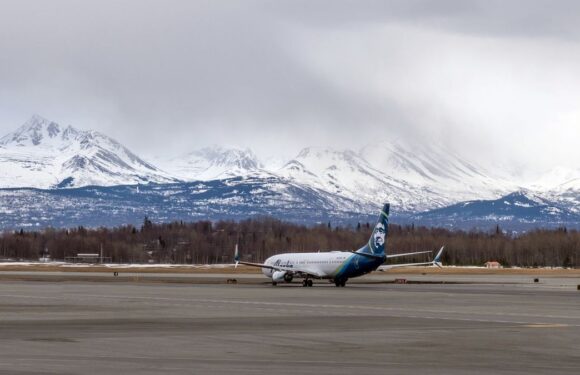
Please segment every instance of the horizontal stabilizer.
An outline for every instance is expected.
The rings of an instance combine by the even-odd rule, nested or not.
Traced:
[[[421,251],[419,252],[404,253],[396,254],[391,254],[387,255],[387,258],[391,258],[408,256],[420,254],[432,253],[434,251]]]
[[[406,267],[427,266],[431,266],[442,267],[441,262],[441,257],[445,246],[442,246],[435,257],[431,262],[412,263],[402,264],[393,264],[383,265],[378,268],[379,271],[383,271],[394,268]],[[414,253],[398,254],[393,254],[396,256],[401,256],[417,254],[432,252],[430,251],[425,251],[423,252]]]

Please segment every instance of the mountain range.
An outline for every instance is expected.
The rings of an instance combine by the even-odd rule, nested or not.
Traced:
[[[411,143],[400,140],[383,141],[355,150],[308,147],[286,162],[261,161],[251,150],[213,146],[176,156],[146,161],[113,139],[98,132],[65,127],[35,115],[15,131],[0,138],[0,226],[7,228],[27,226],[114,225],[137,222],[145,215],[162,220],[185,220],[194,217],[239,218],[257,215],[275,215],[280,218],[308,223],[329,220],[352,223],[374,213],[381,202],[391,201],[395,217],[401,222],[412,222],[463,228],[488,226],[498,222],[506,227],[525,228],[544,226],[577,226],[580,221],[580,170],[557,167],[531,183],[522,181],[505,171],[487,167],[436,144]]]
[[[96,131],[82,131],[69,126],[65,128],[56,123],[35,115],[15,131],[0,138],[0,187],[24,187],[53,188],[74,187],[92,185],[109,185],[177,182],[178,180],[140,158],[116,141]]]

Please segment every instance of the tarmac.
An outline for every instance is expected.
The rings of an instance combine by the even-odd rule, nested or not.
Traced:
[[[354,280],[342,289],[323,281],[316,281],[313,288],[303,288],[298,283],[273,287],[258,275],[209,274],[192,276],[124,274],[68,275],[0,272],[0,373],[5,374],[185,374],[415,374],[419,373],[442,374],[579,374],[580,367],[580,278],[540,278],[537,283],[528,277],[408,275],[406,284],[393,284],[394,277],[382,272]],[[226,284],[226,278],[236,278],[237,284]]]

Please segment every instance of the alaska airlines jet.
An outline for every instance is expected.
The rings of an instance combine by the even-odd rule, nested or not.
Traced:
[[[388,231],[388,220],[390,204],[385,204],[368,242],[357,251],[338,251],[307,253],[288,253],[275,255],[267,259],[263,264],[240,261],[237,244],[235,254],[235,265],[242,264],[261,268],[264,275],[272,279],[272,284],[276,286],[279,281],[289,283],[295,278],[303,278],[303,286],[313,286],[312,279],[328,279],[338,287],[344,287],[348,279],[364,275],[376,270],[382,270],[406,266],[441,266],[440,260],[443,250],[443,246],[432,262],[382,265],[388,258],[400,257],[432,252],[426,251],[387,255],[385,251],[386,245],[385,241]]]

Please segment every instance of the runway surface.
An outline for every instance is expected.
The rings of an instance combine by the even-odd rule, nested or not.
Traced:
[[[209,283],[155,283],[127,280],[123,282],[95,281],[50,281],[34,282],[4,279],[0,283],[0,373],[29,374],[157,374],[161,373],[230,374],[379,374],[390,373],[405,374],[428,373],[453,374],[527,374],[531,373],[580,374],[580,291],[570,285],[578,280],[535,284],[530,281],[504,283],[477,279],[475,284],[378,284],[379,275],[340,289],[322,281],[309,288],[293,285],[272,286],[244,275],[246,282],[233,285]]]

